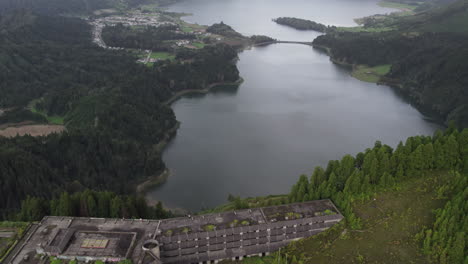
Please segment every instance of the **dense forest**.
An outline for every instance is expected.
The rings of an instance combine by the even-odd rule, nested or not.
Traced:
[[[116,195],[115,193],[107,191],[97,191],[86,190],[70,194],[66,192],[61,193],[59,197],[55,199],[47,200],[42,198],[32,197],[28,196],[21,204],[21,210],[17,215],[15,220],[27,222],[41,220],[45,215],[64,216],[91,217],[121,218],[146,219],[159,219],[171,217],[172,213],[164,209],[160,202],[154,207],[148,206],[146,201],[143,197],[130,195]]]
[[[460,0],[446,7],[437,9],[413,16],[404,17],[397,24],[389,25],[396,28],[394,30],[379,32],[331,32],[327,35],[319,36],[314,42],[315,46],[328,48],[333,61],[352,65],[361,64],[372,66],[388,64],[392,65],[391,70],[381,81],[388,83],[407,96],[421,109],[434,115],[445,121],[454,120],[459,127],[468,127],[468,95],[467,91],[468,81],[466,73],[468,69],[468,62],[464,59],[468,54],[468,31],[463,18],[468,14],[468,1]]]
[[[5,217],[16,210],[28,195],[48,199],[58,196],[64,190],[71,193],[89,188],[112,191],[120,194],[133,193],[135,185],[149,176],[158,175],[165,168],[160,156],[161,146],[169,137],[168,133],[177,123],[171,108],[164,103],[179,91],[186,89],[202,89],[212,83],[237,81],[240,75],[234,63],[238,53],[229,46],[222,44],[210,46],[188,53],[185,61],[161,62],[151,67],[136,63],[137,58],[130,53],[101,49],[91,43],[89,25],[79,19],[36,15],[26,10],[1,17],[0,56],[1,60],[0,87],[1,98],[0,107],[9,109],[1,118],[2,122],[8,123],[24,118],[34,121],[45,122],[43,118],[26,110],[31,102],[39,101],[36,105],[45,115],[57,115],[61,117],[67,129],[65,133],[34,138],[29,136],[10,138],[0,138],[0,217]]]
[[[328,198],[332,199],[346,218],[347,222],[351,228],[361,229],[361,221],[355,214],[352,207],[352,201],[359,200],[369,200],[375,192],[392,188],[411,179],[425,177],[429,172],[452,171],[454,177],[439,188],[438,192],[441,196],[449,198],[445,207],[436,211],[436,220],[432,227],[423,230],[419,236],[423,252],[437,263],[463,264],[468,253],[467,233],[468,223],[468,128],[459,133],[453,126],[443,133],[439,131],[433,137],[427,136],[418,136],[408,138],[405,143],[401,143],[394,149],[377,141],[374,147],[354,156],[347,155],[338,161],[330,161],[325,169],[317,167],[310,178],[302,175],[289,194],[289,202],[298,202]]]
[[[323,24],[318,23],[313,21],[304,19],[289,17],[280,17],[273,20],[278,24],[287,26],[300,30],[312,30],[324,33],[330,30],[334,27],[331,28]]]
[[[150,50],[155,51],[171,51],[173,43],[167,42],[171,40],[192,40],[197,37],[193,34],[180,32],[178,26],[170,24],[157,27],[147,27],[137,28],[121,25],[123,24],[119,24],[115,26],[104,27],[102,34],[102,38],[106,44],[112,47],[119,47]]]

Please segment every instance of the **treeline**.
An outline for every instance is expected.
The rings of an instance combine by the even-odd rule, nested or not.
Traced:
[[[346,155],[339,161],[330,161],[326,169],[319,167],[315,169],[310,179],[303,174],[293,187],[288,197],[290,202],[299,202],[320,199],[331,198],[341,211],[352,228],[361,228],[360,219],[355,216],[351,207],[351,202],[356,199],[368,199],[376,190],[394,187],[398,183],[410,178],[424,176],[425,171],[438,170],[463,170],[465,181],[468,170],[468,128],[460,132],[451,126],[445,133],[437,132],[435,136],[419,136],[407,138],[405,145],[401,141],[395,150],[388,146],[377,142],[373,148],[357,154],[356,156]]]
[[[174,25],[164,25],[157,27],[150,27],[152,26],[137,28],[117,24],[119,25],[104,27],[102,34],[102,38],[106,44],[112,47],[120,47],[138,49],[147,49],[155,51],[171,51],[173,43],[167,41],[174,40],[192,40],[197,37],[193,34],[180,32],[178,26]]]
[[[420,237],[423,241],[423,252],[431,257],[431,260],[435,263],[445,264],[454,263],[467,263],[468,259],[468,178],[466,174],[464,175],[457,174],[457,176],[440,189],[445,191],[441,194],[451,197],[444,207],[436,210],[436,218],[435,222],[431,228],[420,233]]]
[[[17,121],[23,117],[27,120],[45,122],[38,117],[27,113],[26,107],[32,100],[40,98],[40,110],[49,115],[58,115],[64,118],[67,131],[61,134],[34,138],[29,136],[10,138],[0,138],[0,218],[5,218],[16,212],[20,206],[20,201],[28,196],[49,199],[56,197],[64,190],[73,193],[88,188],[111,191],[120,194],[133,193],[136,185],[147,177],[159,175],[165,168],[161,158],[161,145],[170,138],[168,134],[177,124],[173,111],[164,103],[180,90],[204,88],[211,83],[236,81],[240,75],[234,62],[238,52],[226,45],[220,44],[187,53],[184,62],[180,59],[173,62],[159,62],[153,68],[136,63],[137,58],[132,53],[105,50],[93,45],[90,38],[90,29],[86,22],[78,19],[64,17],[42,16],[23,11],[1,17],[0,60],[0,108],[11,108],[16,110],[6,112],[0,119],[3,123]]]
[[[464,74],[468,69],[468,61],[463,58],[468,57],[468,35],[449,33],[403,33],[399,31],[392,32],[370,33],[361,33],[337,32],[319,37],[314,40],[314,45],[330,48],[332,59],[340,63],[353,64],[363,64],[371,66],[387,64],[392,64],[391,71],[381,80],[389,84],[408,97],[420,108],[443,120],[454,120],[459,127],[468,127],[468,75]]]
[[[333,27],[331,27],[309,20],[291,17],[280,17],[272,20],[278,24],[287,26],[300,30],[312,30],[324,33],[333,29]]]
[[[164,209],[160,201],[155,207],[148,206],[144,198],[140,196],[130,196],[116,195],[115,193],[106,191],[98,191],[84,190],[86,191],[70,194],[64,191],[57,199],[45,200],[47,199],[32,197],[28,196],[21,204],[21,210],[16,217],[16,220],[25,222],[38,221],[47,215],[60,216],[91,217],[116,218],[131,218],[136,219],[140,218],[147,219],[159,219],[172,217],[172,213]]]

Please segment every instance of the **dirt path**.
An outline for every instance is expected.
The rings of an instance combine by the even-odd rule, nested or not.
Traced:
[[[9,127],[2,130],[0,130],[0,136],[9,137],[13,137],[17,135],[23,136],[24,135],[39,136],[43,136],[48,135],[54,133],[60,133],[64,131],[65,127],[62,125],[22,125],[24,126]]]

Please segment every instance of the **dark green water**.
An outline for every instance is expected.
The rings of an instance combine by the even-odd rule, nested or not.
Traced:
[[[228,193],[245,197],[287,193],[300,174],[310,174],[316,165],[326,165],[328,160],[341,158],[345,154],[354,154],[371,146],[378,140],[393,146],[409,136],[420,134],[432,134],[438,126],[425,120],[424,116],[398,96],[389,87],[361,82],[351,77],[348,71],[331,63],[326,55],[308,46],[291,44],[278,44],[245,51],[239,55],[238,67],[245,82],[236,89],[221,89],[207,95],[183,98],[172,105],[181,125],[177,135],[164,154],[164,160],[172,172],[167,182],[149,193],[148,198],[163,201],[166,206],[196,210],[225,203]],[[273,23],[271,19],[278,16],[296,16],[334,25],[353,25],[353,18],[388,11],[376,5],[376,1],[340,0],[315,1],[295,0],[201,0],[184,2],[170,7],[171,11],[190,12],[195,14],[185,20],[202,24],[210,24],[222,20],[244,34],[266,34],[282,40],[313,40],[317,33],[296,31]]]

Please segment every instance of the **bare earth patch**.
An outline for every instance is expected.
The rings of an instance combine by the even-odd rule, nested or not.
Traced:
[[[25,126],[10,127],[0,130],[0,136],[9,137],[13,137],[17,135],[23,136],[24,135],[39,136],[43,136],[48,135],[54,133],[60,133],[64,131],[65,127],[62,125],[23,125]]]

